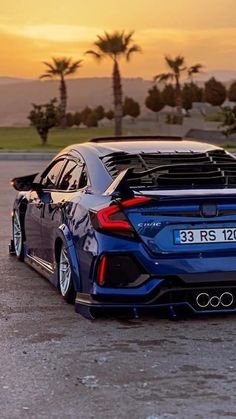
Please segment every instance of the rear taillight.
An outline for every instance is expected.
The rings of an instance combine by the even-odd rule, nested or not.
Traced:
[[[107,207],[100,210],[96,213],[91,213],[91,220],[95,228],[99,230],[112,232],[115,233],[132,237],[136,234],[132,226],[123,211],[125,209],[145,204],[151,201],[151,198],[145,197],[137,197],[127,200],[121,201],[117,204],[115,203]]]
[[[104,255],[100,260],[99,267],[98,266],[97,280],[98,284],[102,286],[105,284],[105,280],[107,265],[108,259],[107,261],[107,256]]]

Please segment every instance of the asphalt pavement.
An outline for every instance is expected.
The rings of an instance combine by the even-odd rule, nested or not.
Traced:
[[[33,173],[45,166],[46,162],[38,161],[1,161],[0,163],[0,213],[1,217],[0,238],[0,327],[1,334],[0,345],[0,419],[36,418],[121,419],[132,418],[136,419],[193,418],[236,418],[236,389],[235,316],[223,316],[199,318],[188,318],[175,322],[154,316],[146,316],[140,319],[120,319],[109,317],[90,322],[74,312],[73,306],[67,305],[54,288],[34,271],[8,254],[8,244],[11,234],[10,212],[15,193],[8,182],[14,176]]]

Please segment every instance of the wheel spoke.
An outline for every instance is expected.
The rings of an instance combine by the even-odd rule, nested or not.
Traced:
[[[71,270],[69,261],[66,250],[63,248],[61,252],[59,270],[59,279],[61,292],[63,296],[65,296],[70,286],[71,280]]]
[[[13,222],[13,238],[16,255],[19,257],[21,253],[22,249],[22,233],[20,221],[19,216],[17,212],[15,212]]]

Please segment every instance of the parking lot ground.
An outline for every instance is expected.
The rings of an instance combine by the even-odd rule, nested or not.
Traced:
[[[9,179],[15,176],[34,172],[44,166],[46,162],[0,161],[0,212],[1,216],[0,245],[0,418],[45,418],[114,419],[132,418],[136,419],[189,418],[236,418],[236,344],[235,316],[223,316],[186,319],[174,322],[151,315],[136,320],[128,319],[104,318],[91,322],[76,314],[72,306],[66,304],[55,289],[34,271],[8,254],[8,243],[10,239],[10,214],[15,192],[9,185]]]

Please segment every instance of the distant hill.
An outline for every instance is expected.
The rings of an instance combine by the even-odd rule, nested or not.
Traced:
[[[236,80],[236,70],[220,70],[204,71],[204,67],[203,70],[203,72],[197,75],[196,79],[203,82],[207,81],[209,78],[214,77],[218,80],[224,83],[229,84],[234,80]]]
[[[58,97],[59,91],[59,82],[55,80],[48,80],[44,81],[28,79],[22,79],[11,77],[0,77],[0,126],[21,126],[28,125],[28,121],[27,117],[31,108],[31,103],[45,103],[54,97]],[[108,77],[102,78],[85,78],[71,79],[67,81],[68,91],[68,111],[79,111],[87,105],[93,107],[102,104],[107,110],[112,107],[113,103],[112,88],[112,80]],[[152,81],[141,79],[143,78],[125,78],[122,80],[124,96],[130,96],[137,100],[143,109],[146,108],[144,104],[148,89],[152,86]],[[210,72],[206,72],[198,75],[197,79],[200,85],[203,85],[206,80],[213,76],[229,85],[230,81],[236,79],[236,71],[224,70],[217,70]]]
[[[0,126],[28,125],[27,117],[31,108],[31,103],[45,103],[54,97],[58,97],[59,91],[59,82],[50,80],[49,81],[31,80],[23,80],[17,81],[17,79],[0,78]],[[113,99],[112,94],[112,80],[109,78],[82,78],[78,79],[72,79],[67,81],[68,93],[68,111],[75,111],[80,110],[87,105],[93,107],[102,104],[108,111],[112,106]],[[143,104],[148,90],[152,83],[141,78],[123,79],[123,86],[124,94],[133,97],[141,104]]]
[[[31,79],[26,79],[10,77],[0,77],[0,85],[5,84],[12,84],[19,83],[30,82],[33,80]]]

